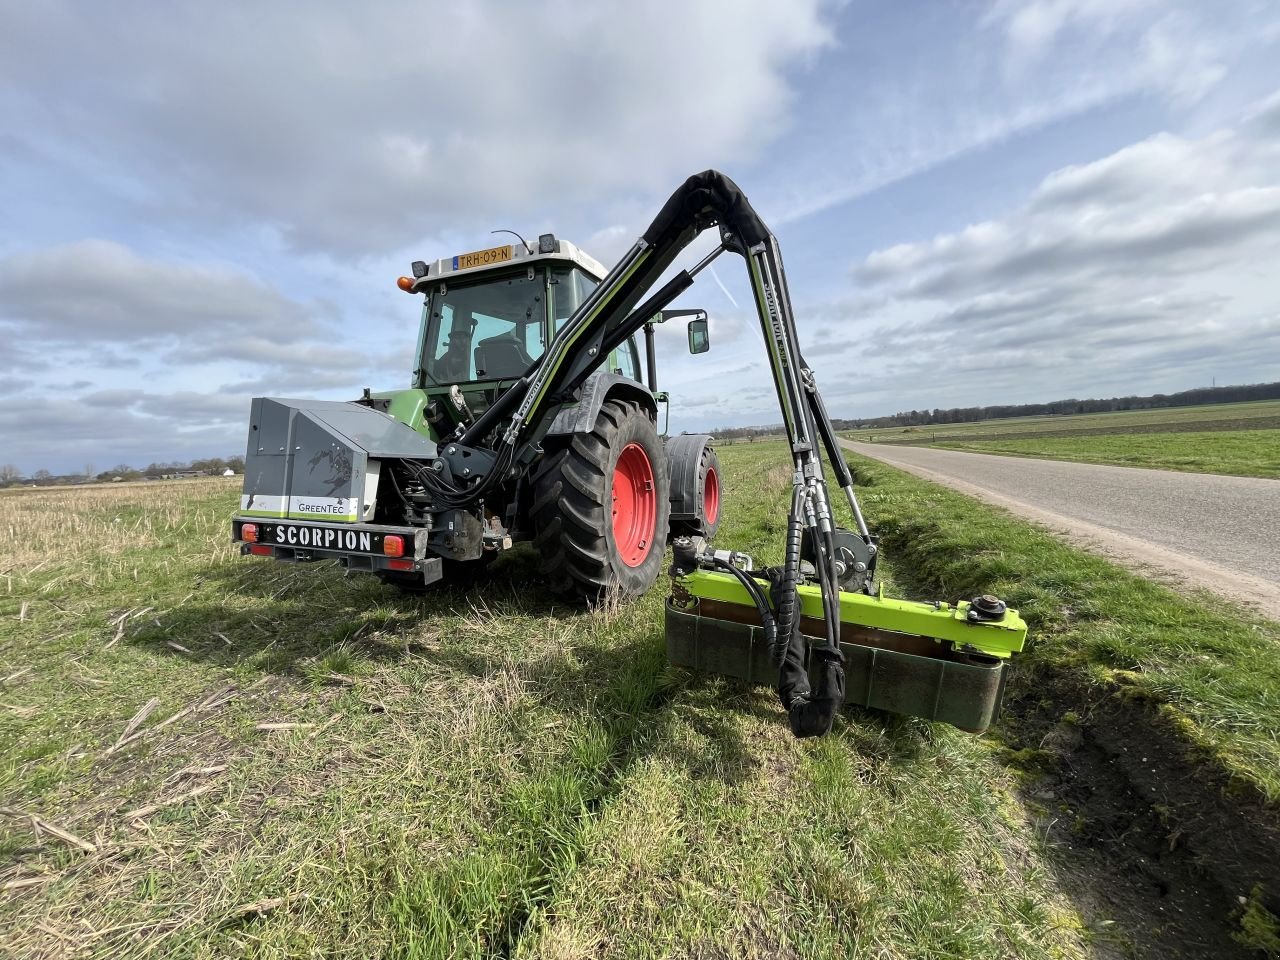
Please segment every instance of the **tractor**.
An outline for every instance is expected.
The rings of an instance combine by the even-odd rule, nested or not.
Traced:
[[[655,326],[677,317],[689,317],[691,349],[703,353],[710,347],[704,310],[660,311],[644,324],[644,364],[634,335],[614,345],[577,391],[553,403],[539,461],[510,484],[486,497],[477,512],[460,514],[435,538],[439,561],[410,565],[402,557],[366,558],[348,553],[337,558],[350,570],[368,570],[405,592],[422,592],[439,579],[454,585],[469,585],[497,555],[517,542],[531,541],[540,554],[548,585],[558,594],[594,599],[611,590],[627,598],[644,593],[658,576],[669,538],[682,535],[712,537],[718,526],[721,483],[718,459],[708,435],[659,436],[659,413],[670,401],[657,387]],[[438,446],[448,444],[518,383],[581,304],[595,291],[607,270],[573,243],[544,233],[535,248],[522,241],[412,265],[423,304],[410,388],[363,395],[356,403],[385,414]],[[346,450],[333,449],[339,460],[322,464],[331,471],[305,490],[293,485],[285,517],[312,519],[341,499],[343,516],[386,527],[404,521],[404,503],[365,484],[366,501],[357,509],[344,475]],[[278,517],[278,506],[244,494],[242,516]],[[259,400],[253,406],[251,438],[266,436],[261,423],[281,401]],[[344,408],[314,403],[308,408],[315,417]],[[307,559],[309,552],[293,550],[289,559]],[[262,457],[268,450],[254,448],[249,456]],[[388,471],[388,485],[402,482]]]
[[[569,241],[544,233],[536,244],[507,244],[413,265],[397,286],[424,301],[410,388],[374,393],[349,402],[258,398],[252,402],[242,500],[231,530],[243,553],[291,562],[336,561],[349,572],[368,572],[403,590],[424,591],[439,581],[471,583],[486,563],[518,541],[531,541],[540,555],[549,590],[591,601],[609,594],[635,598],[653,586],[671,545],[671,589],[665,612],[667,655],[675,664],[752,680],[772,680],[796,736],[823,735],[844,702],[937,719],[968,730],[983,730],[998,713],[1007,661],[1025,643],[1026,623],[996,597],[932,604],[886,598],[874,577],[879,547],[861,512],[852,479],[811,370],[802,357],[779,244],[732,179],[710,169],[685,181],[620,261],[608,270]],[[685,318],[691,353],[710,348],[706,311],[668,308],[709,264],[727,251],[745,260],[791,457],[793,484],[782,565],[758,571],[746,554],[711,547],[723,504],[720,466],[709,435],[661,436],[654,335],[658,324]],[[694,266],[676,272],[652,292],[690,241],[713,227],[721,242]],[[855,519],[855,531],[836,524],[823,468],[823,452]],[[644,382],[637,335],[645,337]]]

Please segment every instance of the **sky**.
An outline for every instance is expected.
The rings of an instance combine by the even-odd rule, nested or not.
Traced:
[[[186,5],[0,0],[0,464],[58,472],[243,453],[250,397],[268,395],[353,399],[361,390],[408,387],[421,304],[394,287],[410,263],[493,245],[492,229],[558,233],[610,265],[627,250],[686,175],[713,167],[735,178],[782,245],[803,349],[834,417],[874,416],[902,410],[1157,392],[1280,379],[1280,4],[1272,0],[1005,0],[645,2],[241,3]],[[676,304],[708,309],[712,351],[692,358],[676,325],[659,335],[660,385],[672,393],[671,426],[676,432],[779,421],[741,260],[725,255]],[[704,236],[680,260],[688,266],[715,240]]]

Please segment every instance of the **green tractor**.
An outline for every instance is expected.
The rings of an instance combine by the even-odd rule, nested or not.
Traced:
[[[411,388],[344,402],[260,398],[253,400],[241,508],[231,527],[243,553],[292,562],[329,560],[415,591],[444,579],[470,581],[489,559],[525,539],[540,551],[548,585],[559,594],[639,596],[655,582],[671,541],[671,587],[664,615],[668,656],[672,663],[749,680],[772,679],[796,736],[823,735],[844,702],[940,720],[968,730],[983,730],[998,712],[1008,658],[1023,648],[1027,625],[998,598],[986,595],[953,604],[886,599],[874,576],[880,547],[867,525],[812,369],[802,355],[779,243],[732,179],[712,169],[686,179],[627,253],[609,271],[566,241],[544,234],[536,247],[505,245],[413,266],[397,285],[426,299]],[[689,316],[689,348],[697,354],[709,347],[705,312],[666,310],[713,260],[727,252],[742,258],[747,272],[792,465],[792,491],[781,565],[757,570],[750,555],[711,547],[723,504],[719,465],[707,435],[659,438],[654,325]],[[694,266],[676,271],[675,260],[700,233],[715,228],[720,243]],[[857,529],[838,525],[824,469],[824,455]],[[645,333],[647,384],[635,338]]]
[[[644,360],[634,335],[614,345],[577,391],[555,402],[537,463],[513,483],[484,500],[482,514],[455,517],[455,528],[443,538],[439,561],[404,569],[378,564],[371,572],[406,592],[425,592],[437,579],[453,585],[469,585],[499,553],[518,542],[531,540],[540,555],[547,582],[556,594],[596,598],[611,590],[627,598],[643,594],[657,578],[669,539],[679,536],[713,537],[719,524],[721,473],[710,435],[664,436],[669,397],[657,388],[655,326],[676,317],[688,318],[690,350],[704,353],[709,347],[706,313],[698,309],[658,311],[644,326]],[[552,339],[599,284],[607,270],[573,243],[544,233],[533,247],[523,241],[413,265],[416,278],[401,278],[400,286],[424,297],[412,382],[408,389],[366,393],[355,402],[385,414],[445,449],[539,363]],[[331,505],[312,501],[334,499],[328,473],[310,490],[298,491],[296,476],[288,509],[268,512],[274,518],[320,520]],[[360,518],[376,525],[404,524],[404,503],[372,492],[373,509]],[[256,401],[250,440],[263,435],[259,423],[273,401]],[[337,557],[349,570],[369,570],[362,557]],[[262,499],[245,493],[242,515],[252,515]],[[406,567],[404,558],[387,557],[385,563]]]

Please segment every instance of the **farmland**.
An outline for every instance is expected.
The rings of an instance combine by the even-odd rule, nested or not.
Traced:
[[[536,559],[520,551],[500,561],[485,589],[406,598],[368,579],[238,557],[226,534],[237,486],[221,481],[0,494],[0,884],[0,953],[17,957],[90,956],[713,957],[1080,957],[1091,951],[1169,956],[1249,956],[1275,938],[1273,887],[1248,885],[1230,897],[1185,864],[1184,807],[1214,808],[1228,782],[1247,837],[1264,857],[1280,792],[1275,624],[1237,619],[1196,598],[1180,598],[954,494],[860,460],[868,514],[886,541],[890,591],[951,598],[993,588],[1020,606],[1036,632],[1003,726],[984,739],[918,721],[849,710],[828,739],[793,741],[771,692],[667,669],[662,646],[662,581],[638,604],[585,611],[547,603],[538,587]],[[1167,822],[1150,814],[1150,798],[1083,796],[1063,769],[1089,766],[1099,717],[1119,711],[1153,756],[1167,742],[1170,765],[1193,761],[1210,795],[1160,791]],[[751,444],[723,450],[729,498],[720,540],[770,563],[778,561],[790,481],[781,444]],[[1152,837],[1172,900],[1154,894],[1136,865],[1146,849],[1111,840],[1117,810],[1127,819],[1127,844]],[[1236,877],[1256,868],[1222,861]]]
[[[886,428],[845,432],[852,439],[897,443],[934,445],[951,449],[1141,467],[1263,477],[1280,477],[1280,401],[1259,402],[1046,417],[1031,417],[909,428]]]

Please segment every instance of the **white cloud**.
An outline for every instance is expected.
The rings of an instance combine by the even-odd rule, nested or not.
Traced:
[[[860,352],[892,377],[923,384],[933,407],[1006,399],[1048,399],[1110,381],[1126,391],[1190,387],[1214,374],[1237,382],[1274,375],[1267,362],[1280,352],[1280,332],[1270,265],[1280,261],[1280,97],[1235,125],[1197,139],[1161,134],[1088,164],[1066,168],[1049,175],[1014,213],[951,233],[871,253],[853,268],[854,279],[885,298],[877,329]],[[946,357],[946,365],[934,370],[933,357]]]
[[[184,390],[164,395],[140,390],[112,390],[73,398],[54,394],[28,406],[0,405],[0,437],[5,438],[3,460],[16,463],[28,473],[45,467],[57,471],[77,469],[84,459],[141,465],[154,461],[240,453],[243,449],[249,405],[247,399],[204,395]]]
[[[1048,126],[1127,99],[1150,96],[1186,110],[1213,91],[1230,66],[1264,44],[1280,25],[1280,10],[1273,5],[1206,4],[1188,0],[1002,0],[968,22],[958,13],[944,44],[935,36],[916,44],[905,38],[886,39],[894,68],[855,78],[859,85],[827,104],[834,122],[795,156],[782,185],[774,184],[766,206],[776,227],[827,210],[980,150],[987,149]]]
[[[270,329],[290,339],[319,333],[323,326],[316,319],[331,316],[332,308],[294,301],[240,269],[147,258],[116,242],[93,239],[44,249],[25,251],[0,259],[0,325],[7,325],[18,335],[42,341],[106,341],[118,343],[163,339],[216,340],[223,335]]]
[[[403,1],[372,6],[310,4],[303,8],[227,3],[157,15],[149,5],[75,8],[43,3],[11,10],[0,38],[0,78],[9,83],[9,130],[65,155],[92,145],[80,168],[87,176],[126,182],[153,216],[190,223],[273,225],[296,247],[360,255],[385,250],[449,224],[455,229],[557,205],[583,203],[622,191],[662,189],[709,162],[751,155],[782,133],[791,92],[784,72],[831,41],[821,0],[742,0],[729,12],[714,4],[528,3],[499,0],[430,6]]]

